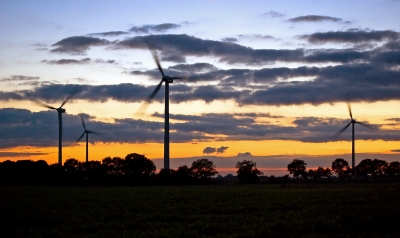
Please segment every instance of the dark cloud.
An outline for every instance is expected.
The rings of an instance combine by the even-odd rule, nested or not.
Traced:
[[[396,153],[400,152],[400,149],[393,149],[395,150],[391,150],[391,152],[398,152]]]
[[[138,36],[118,42],[116,48],[148,49],[147,42],[152,42],[161,53],[164,58],[172,53],[174,55],[178,54],[184,56],[211,56],[218,57],[222,63],[223,62],[233,64],[239,63],[251,65],[277,61],[297,61],[301,60],[304,54],[303,50],[286,50],[264,49],[254,49],[236,44],[235,43],[206,40],[186,35],[154,35],[150,36]]]
[[[337,22],[343,22],[343,19],[334,17],[317,15],[304,15],[306,16],[301,16],[293,18],[288,19],[287,21],[294,23],[303,22],[320,22],[324,21]]]
[[[0,151],[0,157],[29,157],[34,156],[47,155],[50,153],[38,152],[4,152]]]
[[[172,66],[171,66],[167,69],[178,71],[189,73],[193,72],[198,73],[205,73],[213,71],[216,71],[217,69],[214,65],[207,63],[196,63],[194,64],[180,64]]]
[[[203,149],[203,154],[212,154],[214,153],[221,154],[223,153],[230,147],[222,146],[218,148],[211,147],[207,147]]]
[[[136,33],[148,33],[155,32],[153,33],[167,32],[165,31],[176,29],[181,27],[182,26],[178,24],[168,23],[162,23],[164,24],[152,25],[135,26],[131,28],[130,27],[130,31]]]
[[[284,17],[285,15],[281,13],[274,11],[270,11],[268,12],[263,14],[263,16],[267,16],[275,18]]]
[[[199,100],[209,103],[218,100],[232,100],[241,105],[292,105],[334,103],[346,101],[353,102],[374,102],[400,99],[398,92],[400,88],[400,71],[393,67],[394,62],[386,67],[386,63],[377,60],[383,52],[396,52],[395,50],[387,51],[378,49],[371,52],[364,52],[360,54],[353,52],[338,52],[314,53],[307,56],[309,61],[322,61],[322,58],[339,61],[352,61],[352,63],[325,67],[269,68],[252,70],[248,69],[219,69],[208,63],[180,64],[164,69],[165,75],[187,77],[187,80],[175,80],[174,84],[171,84],[170,97],[171,102],[178,103]],[[104,102],[110,99],[125,102],[140,102],[147,98],[160,80],[160,74],[157,68],[146,71],[132,71],[131,75],[144,75],[155,81],[153,86],[148,86],[128,84],[112,85],[71,85],[47,84],[28,90],[20,90],[9,92],[1,92],[0,100],[4,101],[13,100],[43,100],[49,102],[60,102],[66,97],[72,88],[76,86],[80,90],[75,98],[95,102]],[[164,100],[158,94],[153,100],[158,101]],[[356,61],[369,61],[374,63],[355,63]],[[203,85],[196,85],[199,81]]]
[[[163,61],[167,61],[177,63],[184,63],[186,62],[186,58],[184,56],[177,54],[170,54],[168,55],[163,55],[160,60]]]
[[[42,60],[41,62],[43,63],[60,65],[79,64],[100,63],[98,64],[115,64],[116,62],[117,61],[113,60],[97,59],[93,60],[89,58],[84,58],[79,60],[75,59],[69,59],[51,60]]]
[[[74,37],[69,37],[62,40],[52,45],[52,46],[57,48],[52,49],[51,52],[60,53],[65,53],[79,55],[85,54],[90,48],[90,47],[97,46],[104,46],[109,44],[110,42],[106,40],[92,37],[80,36],[72,36]]]
[[[400,123],[400,118],[387,118],[389,119],[385,119],[385,121],[392,121],[398,123]]]
[[[170,118],[176,122],[170,123],[170,138],[174,143],[185,142],[216,141],[247,140],[290,140],[306,142],[324,142],[331,141],[333,135],[347,124],[350,120],[341,120],[333,118],[324,118],[310,117],[296,118],[292,121],[292,125],[283,126],[278,124],[256,122],[258,118],[265,116],[264,114],[256,114],[250,117],[242,114],[220,114],[210,113],[198,115],[183,115],[171,114]],[[3,108],[0,112],[0,148],[8,148],[18,146],[58,146],[58,123],[57,112],[53,110],[34,112],[25,109]],[[153,142],[162,143],[164,122],[146,121],[138,119],[114,119],[113,123],[97,121],[95,117],[83,113],[87,129],[102,133],[99,135],[91,135],[89,139],[91,143],[136,143]],[[82,134],[83,130],[79,115],[68,115],[68,107],[66,105],[67,113],[63,114],[63,136],[64,146],[72,146],[77,138]],[[400,134],[398,130],[391,130],[387,129],[373,130],[356,125],[357,140],[400,140]],[[223,153],[228,149],[227,145],[219,147],[212,147],[204,149],[203,153],[207,154],[216,153]],[[351,141],[351,130],[347,129],[337,140]],[[163,118],[162,114],[156,114],[152,116]],[[377,125],[371,125],[377,128]]]
[[[88,36],[92,36],[109,37],[113,37],[118,36],[131,34],[129,32],[121,31],[110,31],[110,32],[94,33],[88,34]]]
[[[203,149],[203,154],[211,154],[216,152],[216,148],[212,147],[205,147],[207,148]]]
[[[230,147],[222,146],[218,148],[216,148],[216,152],[219,153],[223,153]]]
[[[335,31],[315,33],[308,35],[304,35],[299,38],[308,40],[311,43],[325,43],[329,42],[338,43],[359,43],[372,41],[376,41],[395,40],[399,39],[399,33],[394,31],[387,30],[383,31],[379,31],[352,30],[348,31],[339,31],[333,32]]]
[[[321,50],[315,51],[304,58],[305,62],[315,63],[336,62],[341,63],[362,62],[368,60],[370,56],[369,52],[362,52],[353,50],[349,50],[347,49],[345,50]]]
[[[95,63],[108,64],[115,64],[116,62],[115,60],[111,60],[99,59],[95,59],[94,61]],[[136,63],[135,61],[134,65]]]
[[[0,81],[1,82],[6,82],[23,81],[35,81],[39,79],[39,77],[26,76],[22,75],[11,75],[13,76],[1,78]]]
[[[42,60],[43,63],[52,64],[62,65],[71,64],[87,64],[91,62],[91,59],[89,58],[84,58],[80,60],[71,59],[67,59],[53,60]]]

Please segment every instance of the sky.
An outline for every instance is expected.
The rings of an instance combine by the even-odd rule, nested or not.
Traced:
[[[83,117],[87,128],[100,134],[89,134],[89,160],[101,160],[106,157],[124,157],[130,153],[143,154],[154,162],[158,170],[163,167],[164,85],[142,115],[137,112],[162,79],[149,49],[149,41],[158,55],[163,69],[167,75],[185,77],[170,84],[170,143],[171,168],[187,165],[200,158],[208,158],[214,161],[220,174],[236,173],[235,163],[242,160],[253,160],[266,176],[287,174],[286,167],[293,159],[304,159],[309,168],[330,167],[334,159],[343,158],[351,163],[351,127],[335,138],[336,133],[351,122],[347,104],[351,105],[353,118],[369,126],[355,125],[356,151],[356,165],[363,159],[372,158],[384,159],[388,162],[400,160],[400,13],[400,0],[386,0],[231,1],[219,0],[185,1],[93,1],[1,0],[0,6],[0,160],[46,160],[50,165],[58,161],[58,120],[56,111],[43,107],[40,103],[58,108],[73,91],[73,97],[62,107],[67,110],[63,117],[63,161],[70,158],[85,161],[85,141],[75,142],[84,131],[81,121]]]

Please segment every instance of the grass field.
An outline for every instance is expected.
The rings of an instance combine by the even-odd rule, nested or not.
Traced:
[[[343,185],[331,187],[320,186],[316,188],[281,188],[277,185],[235,185],[151,187],[1,187],[1,195],[2,237],[339,237],[398,237],[400,232],[400,184],[371,184],[367,185]]]

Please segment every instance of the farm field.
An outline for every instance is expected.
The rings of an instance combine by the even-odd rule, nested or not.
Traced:
[[[400,230],[399,224],[400,204],[400,184],[396,183],[386,184],[358,184],[327,186],[320,185],[315,188],[296,187],[282,188],[277,185],[228,185],[129,187],[1,187],[1,195],[2,237],[397,237]]]

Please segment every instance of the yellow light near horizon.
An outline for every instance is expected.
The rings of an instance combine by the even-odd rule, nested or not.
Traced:
[[[186,143],[170,143],[171,159],[187,158],[203,156],[203,149],[207,147],[218,148],[222,146],[228,147],[225,153],[219,154],[210,154],[225,157],[231,157],[235,156],[239,153],[249,152],[254,156],[281,156],[279,155],[292,156],[303,155],[316,156],[346,154],[351,154],[351,141],[320,143],[306,143],[295,141],[273,140],[264,141],[230,141],[208,142]],[[159,159],[163,158],[163,143],[150,143],[138,144],[98,143],[96,144],[89,144],[89,160],[96,160],[100,161],[107,156],[124,158],[128,153],[136,153],[143,154],[150,159]],[[31,155],[23,157],[11,156],[2,158],[3,160],[13,160],[26,159],[37,160],[42,159],[46,161],[50,164],[58,162],[58,148],[56,147],[17,147],[5,150],[0,150],[0,152],[29,153],[44,153],[44,155]],[[360,140],[356,142],[356,153],[368,153],[395,154],[391,150],[400,149],[400,143],[391,141],[362,141]],[[80,161],[85,161],[85,143],[81,142],[77,146],[63,147],[63,161],[70,158],[74,158]]]

